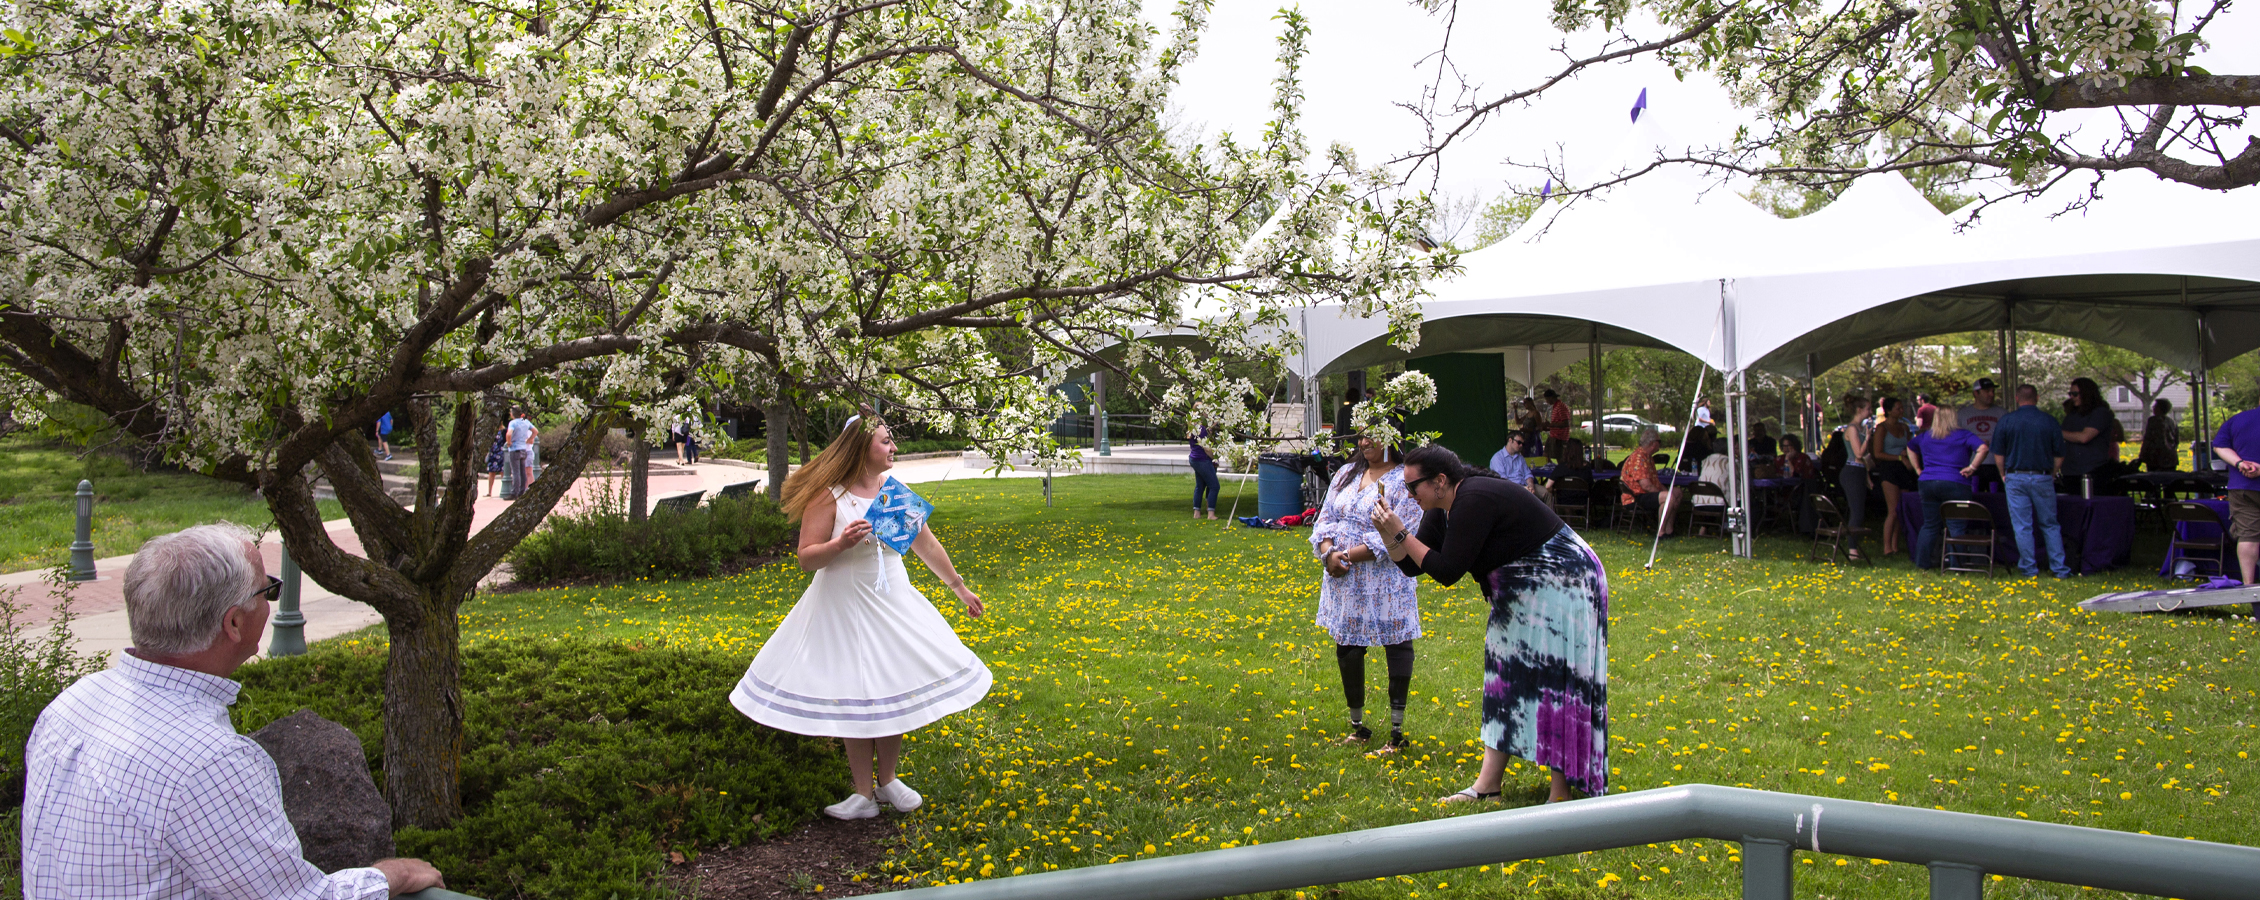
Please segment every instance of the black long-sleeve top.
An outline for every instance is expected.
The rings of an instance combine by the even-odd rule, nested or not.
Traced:
[[[1424,573],[1440,585],[1450,586],[1469,573],[1483,579],[1494,570],[1536,551],[1563,528],[1565,524],[1548,506],[1529,491],[1503,479],[1479,476],[1462,481],[1450,509],[1425,512],[1416,537],[1429,549],[1423,563],[1416,565],[1410,555],[1396,562],[1402,573],[1416,578]]]

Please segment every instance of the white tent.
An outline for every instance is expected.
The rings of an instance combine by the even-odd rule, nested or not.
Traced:
[[[1315,307],[1302,320],[1309,348],[1296,367],[1305,378],[1410,356],[1575,343],[1675,347],[1728,374],[1728,420],[1739,434],[1746,375],[1753,368],[1808,376],[1883,343],[1967,330],[2036,330],[2121,345],[2196,371],[2260,346],[2260,226],[2246,200],[2119,176],[2106,198],[2083,212],[2057,216],[2062,200],[1996,208],[1963,232],[1896,175],[1862,179],[1829,207],[1799,219],[1780,219],[1689,173],[1664,171],[1534,220],[1507,241],[1462,257],[1462,274],[1436,287],[1424,307],[1421,345],[1408,353],[1386,344],[1385,323],[1345,316],[1339,308]],[[1670,144],[1649,124],[1635,130],[1636,157]],[[1748,508],[1746,483],[1727,485],[1737,511]],[[1737,534],[1736,551],[1750,552],[1747,531]]]

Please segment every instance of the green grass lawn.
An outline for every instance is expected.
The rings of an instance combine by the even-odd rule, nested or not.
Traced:
[[[132,553],[148,538],[192,525],[225,519],[256,528],[273,521],[264,502],[242,486],[190,473],[135,471],[123,458],[101,454],[83,460],[67,445],[24,433],[0,437],[0,573],[47,567],[66,562],[76,523],[75,494],[79,480],[91,480],[97,496],[92,536],[97,559]],[[335,501],[321,501],[324,519],[342,518],[342,510]]]
[[[1329,639],[1312,624],[1319,571],[1300,531],[1266,532],[1187,519],[1188,477],[1085,476],[1062,480],[1048,509],[1034,479],[921,485],[939,509],[934,526],[990,607],[980,621],[943,609],[999,678],[988,700],[910,737],[905,775],[930,801],[904,822],[883,877],[929,884],[1228,847],[1435,818],[1433,800],[1473,779],[1484,604],[1474,586],[1422,587],[1424,627],[1408,729],[1418,741],[1409,753],[1381,761],[1334,743],[1346,723]],[[2220,615],[2087,615],[2072,603],[2096,592],[2155,584],[2142,560],[2120,574],[2063,582],[1920,575],[1901,562],[1848,570],[1802,561],[1798,543],[1763,540],[1757,561],[1729,558],[1712,539],[1668,542],[1654,571],[1642,571],[1646,546],[1605,532],[1591,538],[1611,569],[1612,791],[1705,782],[2247,844],[2260,804],[2237,781],[2260,742],[2251,620]],[[546,634],[658,638],[750,656],[799,595],[807,576],[783,564],[724,579],[483,596],[464,609],[467,642]],[[1502,896],[1721,897],[1739,894],[1737,844],[1684,842],[1334,886],[1346,897]],[[1928,874],[1920,867],[1805,852],[1797,869],[1800,897],[1925,897]],[[1509,774],[1507,806],[1541,802],[1544,776],[1526,763]],[[2071,897],[2081,890],[2038,882],[1989,882],[1990,897]],[[1378,659],[1369,662],[1375,712],[1385,683]],[[948,594],[915,563],[920,588],[933,598]],[[709,700],[723,704],[731,684],[715,683]]]

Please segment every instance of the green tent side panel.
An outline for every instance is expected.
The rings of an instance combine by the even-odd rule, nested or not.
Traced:
[[[1486,465],[1491,456],[1503,446],[1509,430],[1506,414],[1507,404],[1503,355],[1495,353],[1448,353],[1406,361],[1407,368],[1424,372],[1437,384],[1437,403],[1407,419],[1405,430],[1409,432],[1438,432],[1440,442],[1472,465]]]

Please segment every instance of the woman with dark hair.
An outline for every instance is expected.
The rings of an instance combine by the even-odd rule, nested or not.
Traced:
[[[1372,518],[1399,570],[1449,586],[1468,575],[1476,579],[1491,605],[1485,640],[1481,738],[1486,750],[1473,786],[1441,799],[1443,803],[1469,802],[1498,797],[1508,756],[1518,756],[1551,769],[1549,803],[1605,793],[1607,781],[1607,587],[1605,571],[1594,550],[1530,493],[1466,465],[1449,449],[1431,444],[1408,453],[1403,470],[1408,491],[1424,512],[1416,534],[1392,509],[1377,507]]]
[[[1387,547],[1372,522],[1374,508],[1388,506],[1404,521],[1418,524],[1422,514],[1405,489],[1399,449],[1362,435],[1356,438],[1357,451],[1332,481],[1311,538],[1313,549],[1325,565],[1316,622],[1335,642],[1337,660],[1349,712],[1350,730],[1343,743],[1363,744],[1373,737],[1364,720],[1366,656],[1369,647],[1383,647],[1387,666],[1391,729],[1387,742],[1375,754],[1394,754],[1407,744],[1402,731],[1415,654],[1412,642],[1421,636],[1416,581],[1385,562]]]
[[[1540,441],[1545,420],[1538,409],[1534,398],[1527,396],[1517,402],[1516,423],[1517,430],[1523,437],[1524,455],[1542,455],[1544,446]]]
[[[1871,468],[1879,485],[1886,514],[1880,539],[1883,555],[1899,553],[1900,533],[1900,499],[1903,493],[1917,489],[1915,472],[1906,464],[1903,455],[1913,433],[1904,402],[1898,398],[1886,396],[1879,402],[1870,441]]]
[[[1205,426],[1188,434],[1189,462],[1196,479],[1193,509],[1193,518],[1200,519],[1205,511],[1208,519],[1214,520],[1220,484],[1217,465],[1211,453],[1202,445],[1201,440],[1211,435],[1211,429]]]
[[[2093,474],[2098,486],[2109,473],[2102,471],[2117,458],[2117,423],[2115,414],[2104,401],[2097,385],[2091,378],[2079,377],[2070,382],[2061,425],[2066,443],[2060,475],[2062,484],[2069,488],[2066,492],[2076,494],[2081,476]]]
[[[1860,543],[1866,529],[1866,504],[1871,492],[1871,480],[1869,450],[1873,430],[1864,418],[1867,414],[1866,397],[1856,394],[1847,394],[1841,402],[1848,422],[1839,429],[1836,437],[1842,440],[1846,453],[1837,477],[1845,496],[1844,523],[1854,529],[1846,537],[1848,559],[1855,560],[1865,559]]]
[[[2172,402],[2165,399],[2158,399],[2154,403],[2142,433],[2138,461],[2145,470],[2156,472],[2179,470],[2181,459],[2179,455],[2180,435],[2178,424],[2171,418]]]

